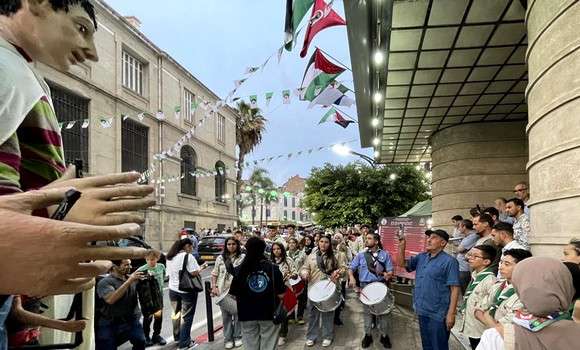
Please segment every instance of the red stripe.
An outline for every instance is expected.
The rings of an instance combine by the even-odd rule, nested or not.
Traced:
[[[59,147],[62,147],[62,138],[59,132],[51,130],[38,127],[27,127],[21,126],[18,131],[18,137],[20,141],[25,143],[32,144],[42,144],[42,143]]]
[[[17,170],[20,168],[21,162],[21,157],[18,155],[13,153],[1,152],[0,150],[0,162],[1,162]]]

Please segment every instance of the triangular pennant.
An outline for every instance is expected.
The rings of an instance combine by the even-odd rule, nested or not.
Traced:
[[[137,116],[137,118],[140,120],[138,121],[143,121],[144,117],[144,113],[139,113]]]
[[[73,128],[76,122],[77,121],[69,121],[66,126],[66,127],[64,128],[69,129]]]
[[[85,119],[82,124],[81,127],[84,129],[88,127],[90,122],[89,119]]]
[[[250,74],[254,73],[260,69],[259,65],[258,67],[247,67],[245,71],[245,74]]]
[[[181,110],[181,106],[175,106],[174,108],[174,112],[175,118],[179,120],[180,118]]]
[[[64,123],[62,122],[57,123],[59,124],[59,131],[61,131]]]
[[[336,112],[335,108],[330,108],[323,116],[319,122],[319,124],[321,124],[327,122],[331,120],[330,118],[334,116],[336,113]]]
[[[268,92],[265,94],[266,106],[268,107],[274,94],[274,92]]]
[[[101,118],[100,121],[101,127],[104,128],[110,128],[112,126],[113,118]]]
[[[244,79],[236,80],[234,82],[236,90],[237,89],[247,80],[245,77]]]
[[[165,118],[164,112],[162,111],[158,111],[156,114],[156,118],[159,120],[164,120]]]
[[[312,101],[338,77],[345,69],[334,64],[323,55],[321,51],[317,48],[310,59],[304,74],[301,86],[302,89],[301,100],[305,100]]]
[[[351,123],[355,123],[355,121],[346,119],[338,112],[337,111],[334,115],[334,122],[343,128],[347,128]]]
[[[340,17],[330,6],[326,4],[324,0],[315,0],[310,19],[308,24],[303,46],[300,55],[301,57],[305,57],[307,53],[309,45],[316,34],[326,28],[339,25],[346,25],[345,20]]]
[[[312,5],[315,0],[287,0],[286,7],[285,30],[285,46],[286,50],[291,51],[296,41],[295,39],[298,35],[296,31],[302,20]]]
[[[254,109],[258,108],[257,99],[258,98],[257,95],[251,95],[250,98],[250,108]]]
[[[291,95],[290,90],[283,90],[282,93],[283,100],[283,104],[290,104],[291,100]]]
[[[122,114],[122,121],[124,121],[128,119],[130,117],[127,115]]]

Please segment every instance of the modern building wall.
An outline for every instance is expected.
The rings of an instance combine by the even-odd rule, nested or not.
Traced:
[[[580,164],[580,37],[577,30],[580,17],[580,3],[573,1],[536,0],[528,2],[526,17],[529,44],[527,54],[529,84],[526,93],[528,103],[529,117],[527,128],[529,139],[529,161],[527,166],[530,180],[530,201],[532,237],[531,241],[533,254],[557,256],[561,256],[561,245],[566,244],[572,237],[580,237],[578,229],[580,225],[580,178],[579,174]]]
[[[72,68],[70,72],[63,73],[38,63],[38,68],[51,84],[64,88],[71,93],[89,100],[89,112],[90,126],[80,132],[88,132],[88,175],[97,175],[122,171],[122,114],[148,128],[148,166],[154,164],[156,168],[150,179],[181,177],[181,160],[179,152],[160,162],[154,159],[154,155],[170,148],[204,116],[205,111],[198,107],[189,122],[184,114],[185,101],[184,94],[185,88],[195,95],[198,101],[205,100],[214,103],[220,98],[165,52],[161,50],[128,21],[102,1],[95,0],[98,24],[95,40],[100,62],[84,64]],[[193,196],[181,193],[180,180],[156,184],[158,205],[146,211],[145,238],[155,247],[166,250],[177,237],[178,231],[188,223],[195,223],[196,229],[235,226],[237,219],[234,197],[236,178],[235,172],[227,172],[225,202],[216,201],[214,176],[197,178],[197,194]],[[217,116],[210,116],[186,145],[192,146],[197,158],[197,170],[214,171],[217,161],[222,161],[229,170],[235,167],[235,152],[236,112],[228,106],[219,112],[225,119],[225,136],[222,140],[218,139]],[[143,64],[143,92],[139,94],[123,86],[123,52],[129,53]],[[114,117],[111,128],[102,128],[98,120],[103,117]],[[175,106],[183,107],[180,119],[174,117]],[[164,111],[165,120],[161,121],[155,117],[158,111]],[[141,122],[136,116],[144,112],[144,118]]]
[[[432,190],[433,226],[452,232],[451,217],[458,214],[469,218],[469,209],[478,204],[483,207],[492,206],[497,197],[513,197],[513,187],[519,181],[526,180],[527,146],[524,121],[516,122],[490,122],[461,124],[444,129],[434,134],[430,140],[432,151]]]

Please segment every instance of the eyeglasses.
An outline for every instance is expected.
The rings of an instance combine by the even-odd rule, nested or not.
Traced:
[[[472,255],[468,254],[467,257],[469,259],[473,258],[474,259],[476,258],[485,259],[484,257],[476,255]]]

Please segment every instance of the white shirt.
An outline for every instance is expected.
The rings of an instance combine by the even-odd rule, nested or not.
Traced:
[[[186,252],[180,252],[171,260],[167,260],[167,272],[169,276],[169,289],[176,292],[183,293],[187,293],[179,290],[179,272],[182,268]],[[200,268],[194,256],[189,253],[187,264],[187,271],[190,272],[199,271]]]
[[[515,240],[513,240],[502,248],[502,256],[505,251],[513,249],[522,249],[527,250],[526,248],[517,241]]]

